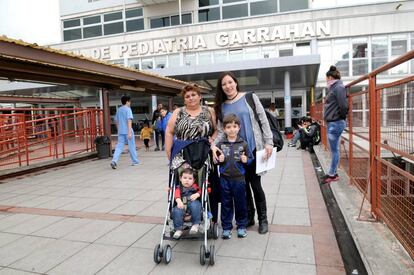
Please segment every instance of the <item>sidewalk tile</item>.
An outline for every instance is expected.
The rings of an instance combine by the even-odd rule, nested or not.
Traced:
[[[294,208],[276,207],[275,213],[273,219],[272,224],[293,225],[311,226],[310,225],[309,209],[305,208]]]
[[[50,216],[45,216],[41,215],[31,219],[30,219],[19,224],[15,226],[7,228],[4,232],[20,234],[24,234],[28,235],[38,230],[48,226],[59,221],[59,220],[63,219],[62,217]]]
[[[71,218],[64,218],[64,219],[57,222],[44,228],[32,233],[32,235],[53,238],[61,238],[65,236],[83,226],[84,226],[92,221],[92,220],[87,219]]]
[[[98,220],[93,220],[87,224],[73,231],[64,237],[64,239],[68,240],[88,242],[93,242],[102,236],[115,228],[121,224],[121,222],[110,221]]]
[[[142,237],[142,235],[149,231],[154,225],[149,224],[131,223],[124,223],[119,226],[113,230],[109,232],[94,242],[97,243],[114,245],[125,246],[129,246]]]
[[[36,273],[29,272],[13,269],[9,268],[5,268],[0,270],[0,275],[33,275],[38,273]]]
[[[284,207],[303,208],[308,208],[308,201],[306,196],[304,195],[278,195],[278,197],[276,205],[278,207]]]
[[[208,266],[207,271],[203,274],[208,274],[213,275],[217,274],[224,275],[230,275],[241,274],[239,275],[246,274],[244,275],[251,274],[260,274],[262,264],[262,260],[244,259],[228,257],[220,256],[216,255],[216,260],[215,258],[216,264],[213,266]],[[266,274],[279,274],[274,269],[272,272]],[[267,273],[263,273],[261,274],[265,274]]]
[[[248,231],[248,236],[245,238],[237,238],[237,231],[233,230],[233,237],[229,240],[225,240],[217,251],[217,256],[224,256],[240,258],[262,259],[265,254],[267,245],[269,238],[269,234],[262,235],[256,232],[252,231]]]
[[[316,275],[316,269],[315,265],[302,264],[286,263],[282,262],[264,261],[262,270],[261,274],[269,274],[288,275]],[[319,272],[318,275],[320,275]]]
[[[184,253],[180,252],[174,252],[174,249],[173,249],[171,262],[167,265],[162,262],[156,266],[150,274],[155,275],[188,274],[200,275],[204,273],[208,265],[200,266],[199,253],[195,254]],[[152,256],[154,250],[148,250],[148,256]]]
[[[156,245],[160,244],[162,229],[162,225],[156,225],[156,226],[151,229],[151,230],[147,232],[131,246],[135,247],[151,249],[153,250]],[[174,247],[175,242],[166,240],[165,242],[164,240],[164,244],[169,244]],[[167,225],[167,229],[168,231],[168,227]]]
[[[136,215],[141,211],[146,208],[154,202],[151,201],[130,201],[122,205],[117,208],[113,209],[110,213],[115,214],[132,215]]]
[[[117,246],[101,245],[95,244],[91,244],[79,252],[51,270],[48,271],[47,274],[52,275],[56,275],[60,274],[65,275],[70,274],[83,275],[87,275],[94,274],[108,264],[122,252],[125,248]]]
[[[22,235],[14,234],[4,233],[0,232],[0,247],[4,246],[18,239],[23,237]]]
[[[26,214],[14,214],[12,215],[11,215],[2,219],[1,218],[0,227],[0,231],[2,231],[8,228],[15,226],[28,220],[33,219],[38,216],[34,215]]]

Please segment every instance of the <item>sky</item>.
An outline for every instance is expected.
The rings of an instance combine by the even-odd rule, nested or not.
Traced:
[[[5,35],[10,38],[19,39],[28,42],[43,45],[58,43],[61,41],[60,34],[59,1],[60,0],[0,0],[0,35]]]

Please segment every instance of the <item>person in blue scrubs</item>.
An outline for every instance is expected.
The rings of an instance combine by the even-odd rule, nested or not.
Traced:
[[[135,143],[135,139],[134,134],[132,127],[132,123],[133,117],[132,111],[130,107],[131,103],[130,96],[124,95],[121,99],[122,106],[116,111],[115,119],[118,131],[118,142],[115,148],[115,151],[112,159],[111,166],[115,170],[121,154],[125,145],[127,143],[132,163],[131,165],[135,166],[139,164]]]

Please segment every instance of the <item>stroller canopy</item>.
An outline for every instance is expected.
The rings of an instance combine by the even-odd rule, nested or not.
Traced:
[[[170,163],[178,153],[182,152],[182,155],[185,161],[194,169],[200,169],[203,165],[207,159],[209,155],[210,147],[209,141],[204,138],[203,139],[189,140],[182,140],[176,139],[173,144],[172,149]]]

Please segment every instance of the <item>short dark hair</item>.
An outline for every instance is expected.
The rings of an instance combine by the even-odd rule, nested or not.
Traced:
[[[326,72],[326,77],[333,77],[335,79],[340,79],[341,77],[340,73],[335,66],[330,66],[330,68],[328,72]]]
[[[303,122],[307,122],[312,123],[312,118],[310,117],[304,117],[303,120]]]
[[[195,174],[193,169],[191,168],[185,168],[180,172],[180,176],[181,178],[183,174],[190,174],[194,177],[192,178],[195,178]]]
[[[196,92],[200,97],[201,95],[201,90],[197,84],[193,83],[192,84],[188,84],[182,88],[181,92],[181,96],[184,98],[187,92],[192,91]]]
[[[121,97],[121,101],[122,105],[125,105],[129,100],[130,102],[130,96],[126,95],[124,95]]]
[[[241,121],[240,123],[240,119],[236,116],[238,115],[236,115],[232,113],[233,114],[230,114],[226,115],[223,119],[223,127],[226,127],[227,124],[234,123],[238,125],[240,128]]]

